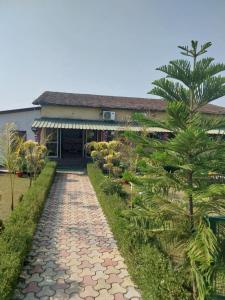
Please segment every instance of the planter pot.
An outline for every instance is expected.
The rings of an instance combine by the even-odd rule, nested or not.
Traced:
[[[123,184],[129,185],[130,184],[128,180],[123,180]]]
[[[16,174],[18,177],[22,177],[23,176],[23,172],[19,171],[17,171]]]

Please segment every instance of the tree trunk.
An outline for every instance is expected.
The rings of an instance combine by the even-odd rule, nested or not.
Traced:
[[[11,173],[13,172],[9,172],[10,179],[11,193],[11,211],[15,210],[14,209],[14,177],[13,179],[14,174]]]
[[[191,230],[193,231],[194,229],[194,215],[193,198],[192,190],[193,188],[193,180],[192,176],[193,176],[192,170],[188,175],[188,188],[190,189],[189,192],[188,197],[188,201],[189,203],[188,208],[190,219]]]
[[[193,197],[191,193],[189,196],[189,211],[190,221],[191,229],[193,232],[194,228],[194,224],[193,213],[194,215],[193,208]]]
[[[12,193],[12,197],[11,201],[12,199],[11,204],[11,211],[15,210],[14,209],[14,195]]]
[[[194,231],[194,211],[193,194],[192,192],[193,188],[193,173],[191,170],[188,175],[188,189],[189,187],[188,196],[188,211],[190,219],[190,225],[191,233],[195,232]],[[197,292],[196,281],[193,274],[192,275],[192,298],[193,300],[197,300]]]

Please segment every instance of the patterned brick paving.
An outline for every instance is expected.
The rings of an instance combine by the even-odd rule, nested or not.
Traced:
[[[62,174],[58,173],[56,177],[36,232],[31,250],[26,260],[24,268],[17,288],[13,299],[35,299],[48,300],[46,299],[63,300],[69,299],[78,300],[82,299],[89,300],[125,300],[129,299],[136,300],[141,299],[140,294],[132,282],[123,259],[119,253],[114,239],[98,202],[96,196],[88,178],[86,175],[71,174]]]

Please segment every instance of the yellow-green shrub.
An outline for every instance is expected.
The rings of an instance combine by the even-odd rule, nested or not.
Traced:
[[[87,145],[87,148],[89,152],[90,152],[94,162],[102,169],[110,174],[114,175],[115,177],[119,177],[122,173],[123,169],[119,167],[121,158],[121,154],[120,154],[119,150],[123,144],[119,141],[111,141],[109,142],[92,142]]]

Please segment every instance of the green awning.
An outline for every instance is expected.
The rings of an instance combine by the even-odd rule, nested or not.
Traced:
[[[62,119],[44,118],[40,118],[42,119],[37,119],[33,122],[32,127],[33,128],[52,128],[73,129],[98,130],[123,131],[129,130],[134,131],[142,131],[143,127],[135,125],[130,123],[131,124],[120,123],[112,121],[110,122],[105,121],[85,120]],[[157,132],[168,133],[171,132],[165,129],[153,127],[149,127],[145,129],[149,132]]]

